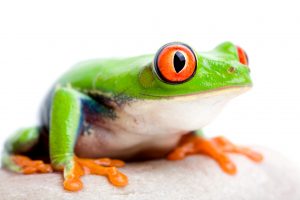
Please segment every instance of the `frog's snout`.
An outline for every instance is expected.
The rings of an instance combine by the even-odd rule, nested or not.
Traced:
[[[247,54],[241,47],[237,46],[236,46],[238,57],[240,63],[244,65],[243,66],[242,68],[247,68],[247,69],[250,73],[249,63],[249,59]],[[228,73],[231,74],[232,74],[238,71],[239,69],[239,67],[233,66],[229,66],[227,70]]]

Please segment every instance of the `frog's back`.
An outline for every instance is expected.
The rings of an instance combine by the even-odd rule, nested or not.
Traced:
[[[57,84],[62,85],[70,85],[75,88],[85,90],[89,90],[96,89],[101,90],[102,88],[96,87],[97,83],[102,82],[100,85],[108,84],[112,79],[120,78],[125,75],[135,79],[137,74],[141,70],[139,69],[152,61],[153,55],[145,55],[141,56],[126,58],[118,58],[98,59],[80,62],[74,66],[61,77],[57,82]]]

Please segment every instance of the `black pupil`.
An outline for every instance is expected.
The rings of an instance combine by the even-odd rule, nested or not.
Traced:
[[[184,68],[186,61],[185,56],[179,51],[177,51],[174,56],[173,63],[176,73],[178,73]]]

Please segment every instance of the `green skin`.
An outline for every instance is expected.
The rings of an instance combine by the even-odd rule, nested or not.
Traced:
[[[224,42],[211,51],[207,52],[196,52],[197,62],[197,69],[194,76],[186,82],[179,84],[170,84],[160,80],[153,70],[153,65],[154,55],[145,55],[136,57],[121,59],[111,59],[93,60],[80,63],[58,80],[48,99],[48,103],[45,103],[42,120],[42,126],[35,128],[31,128],[20,130],[5,143],[5,149],[2,159],[3,166],[13,171],[19,172],[21,170],[19,166],[15,165],[10,158],[10,155],[25,153],[29,151],[40,142],[41,127],[46,128],[49,132],[49,148],[51,163],[54,168],[63,169],[66,176],[73,165],[74,147],[76,144],[84,116],[98,115],[102,118],[109,118],[113,120],[118,117],[113,105],[123,105],[129,102],[145,101],[146,100],[159,101],[163,99],[168,99],[180,96],[185,96],[202,93],[209,93],[216,90],[231,87],[238,87],[251,86],[251,80],[249,75],[250,69],[239,62],[236,46],[229,42]],[[94,99],[101,98],[101,103]]]

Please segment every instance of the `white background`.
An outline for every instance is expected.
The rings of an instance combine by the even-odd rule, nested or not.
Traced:
[[[298,1],[232,1],[228,0],[218,1],[149,1],[83,1],[79,3],[75,1],[30,1],[8,1],[0,0],[0,140],[0,144],[10,134],[20,127],[36,125],[38,112],[42,100],[47,91],[56,79],[73,64],[79,61],[92,58],[126,56],[153,53],[163,44],[173,41],[181,41],[189,44],[199,51],[209,50],[221,42],[229,40],[243,47],[249,55],[254,84],[253,90],[233,100],[215,121],[206,128],[206,135],[225,135],[237,143],[262,145],[273,149],[285,155],[300,166],[300,30],[300,15]]]

